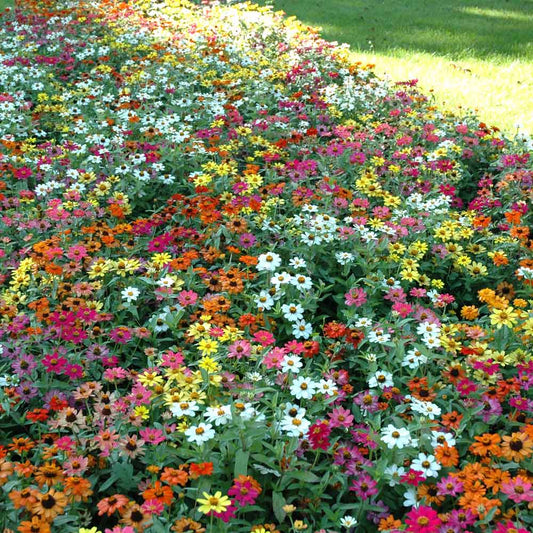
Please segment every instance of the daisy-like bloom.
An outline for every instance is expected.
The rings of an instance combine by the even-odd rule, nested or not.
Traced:
[[[75,501],[79,502],[83,501],[87,501],[89,497],[93,494],[93,490],[91,488],[91,482],[87,479],[77,476],[66,477],[65,484],[65,491],[68,496]]]
[[[97,507],[99,511],[98,515],[101,516],[105,514],[111,516],[115,511],[124,509],[123,508],[127,505],[129,501],[127,497],[121,494],[117,494],[107,497],[98,502]]]
[[[271,284],[275,286],[277,290],[278,289],[283,285],[290,283],[292,281],[292,277],[289,272],[284,271],[282,272],[278,272],[273,274],[272,278],[270,280]]]
[[[435,404],[431,402],[421,401],[409,396],[409,398],[411,401],[411,409],[415,412],[419,413],[433,421],[437,415],[438,417],[441,413],[441,409]]]
[[[353,424],[354,418],[350,411],[341,407],[337,407],[331,412],[327,415],[330,419],[330,424],[332,428],[340,427],[349,428]]]
[[[302,275],[303,274],[300,274],[293,276],[290,281],[290,283],[301,291],[304,291],[309,290],[312,286],[312,281],[310,277]]]
[[[137,435],[131,435],[123,438],[120,442],[121,446],[120,447],[122,452],[129,457],[133,458],[144,455],[144,448],[145,440],[139,439]]]
[[[259,310],[269,310],[273,307],[275,302],[269,292],[263,289],[259,294],[254,300]]]
[[[177,469],[170,467],[165,467],[161,475],[161,480],[171,486],[179,485],[181,486],[185,486],[189,478],[188,474],[185,470]]]
[[[173,415],[177,417],[190,416],[194,416],[199,409],[197,402],[193,401],[189,402],[176,402],[171,405],[170,410]]]
[[[501,455],[506,459],[510,461],[514,461],[518,463],[529,457],[533,452],[533,442],[526,433],[515,432],[510,436],[505,436],[502,438],[501,449]]]
[[[363,472],[356,477],[349,488],[349,490],[355,492],[356,496],[361,499],[366,500],[370,498],[378,493],[377,482],[373,479],[368,474]]]
[[[370,388],[379,388],[383,389],[386,387],[390,387],[394,386],[393,378],[392,374],[383,370],[378,370],[368,381]]]
[[[296,303],[292,303],[288,304],[284,304],[280,307],[285,319],[291,322],[295,322],[303,319],[304,308],[300,304]]]
[[[205,533],[206,529],[199,523],[191,519],[182,517],[175,521],[173,525],[170,529],[176,533]]]
[[[391,449],[395,447],[401,449],[405,447],[410,445],[411,441],[411,436],[409,431],[405,428],[396,428],[394,425],[390,424],[385,428],[382,428],[381,433],[381,438],[384,443]]]
[[[218,491],[213,495],[211,495],[206,492],[203,492],[203,499],[199,497],[196,501],[201,504],[198,510],[204,514],[207,514],[213,511],[214,512],[221,513],[225,512],[230,505],[231,505],[231,501],[226,495],[222,496],[222,492]]]
[[[485,457],[489,455],[496,457],[500,455],[500,449],[499,445],[501,441],[500,435],[496,434],[484,433],[486,434],[480,435],[474,437],[475,442],[471,445],[469,449],[472,453],[481,457]]]
[[[310,426],[310,422],[304,418],[294,417],[287,415],[281,420],[280,429],[289,436],[294,437],[300,437],[306,434]]]
[[[222,405],[214,407],[208,407],[204,413],[204,415],[209,423],[213,423],[217,426],[224,425],[231,420],[232,416],[231,409],[231,405]]]
[[[140,505],[133,502],[129,502],[125,509],[122,512],[120,523],[129,526],[134,527],[136,531],[142,531],[150,522],[150,516],[148,513],[144,512]]]
[[[402,467],[393,464],[387,467],[384,471],[385,476],[389,479],[389,486],[393,487],[400,483],[400,478],[405,475],[406,471],[404,467]]]
[[[313,382],[309,377],[300,376],[293,381],[290,387],[290,391],[293,396],[297,399],[308,399],[312,398],[315,392],[317,387],[315,382]]]
[[[287,372],[291,371],[294,374],[298,374],[303,365],[302,360],[299,356],[293,354],[289,354],[284,358],[282,362],[281,367],[282,372]]]
[[[333,380],[329,379],[321,379],[319,383],[317,385],[317,392],[320,393],[331,396],[335,394],[338,390],[338,387]]]
[[[272,252],[261,254],[258,258],[258,262],[255,268],[259,271],[270,271],[274,272],[281,264],[281,258],[277,253]]]
[[[455,446],[456,442],[454,435],[451,432],[433,431],[431,433],[431,445],[434,449],[435,447],[444,445],[445,443],[451,446]]]
[[[512,306],[510,306],[503,309],[494,309],[490,316],[491,324],[496,326],[496,329],[499,329],[504,326],[511,328],[517,323],[518,315]]]
[[[356,526],[358,522],[357,522],[356,518],[350,515],[345,515],[344,517],[340,519],[340,525],[347,528],[355,527]]]
[[[259,495],[262,491],[260,484],[251,476],[241,475],[234,479],[234,483],[228,492],[228,495],[234,497],[240,506],[253,505]]]
[[[410,510],[405,520],[407,527],[406,531],[413,533],[436,533],[441,525],[442,523],[436,511],[430,507],[423,506]]]
[[[305,268],[307,265],[305,260],[301,258],[297,257],[293,258],[289,260],[289,265],[296,269],[301,268]]]
[[[140,290],[138,288],[132,287],[126,287],[126,288],[122,290],[121,294],[123,299],[128,303],[130,303],[135,302],[138,298],[140,294]]]
[[[192,442],[198,444],[198,445],[208,441],[215,437],[215,432],[212,428],[211,424],[200,423],[199,425],[188,428],[184,433],[186,435],[188,442]]]
[[[445,496],[447,495],[455,497],[464,491],[464,486],[462,482],[458,478],[454,476],[449,475],[441,479],[437,484],[437,489],[439,494]]]
[[[312,332],[312,324],[307,322],[304,320],[298,320],[293,323],[293,327],[292,332],[293,336],[298,339],[299,338],[307,339],[311,336]]]
[[[68,503],[67,496],[63,493],[52,488],[46,493],[35,492],[36,501],[31,505],[31,511],[37,515],[42,519],[50,522],[57,516],[63,513]]]
[[[418,457],[414,459],[411,465],[412,469],[420,472],[426,477],[432,477],[436,476],[441,469],[441,465],[438,464],[434,456],[423,453],[419,453]]]
[[[17,531],[21,533],[51,533],[51,531],[49,523],[37,516],[33,516],[30,521],[26,520],[21,522],[19,526]]]
[[[514,503],[527,502],[533,502],[533,485],[526,477],[519,475],[507,482],[501,484],[501,492],[507,495]]]

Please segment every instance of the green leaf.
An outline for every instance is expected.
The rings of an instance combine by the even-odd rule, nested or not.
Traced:
[[[286,505],[286,501],[281,493],[275,492],[272,495],[272,501],[274,514],[277,520],[281,523],[285,519],[286,513],[282,508]]]
[[[247,469],[249,456],[249,452],[239,449],[236,453],[235,458],[234,473],[234,477],[238,477],[240,475],[247,475]]]

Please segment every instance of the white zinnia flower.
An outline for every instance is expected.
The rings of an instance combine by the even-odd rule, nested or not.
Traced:
[[[201,444],[215,437],[215,432],[212,428],[211,424],[200,423],[198,426],[192,426],[187,429],[184,433],[186,436],[188,441],[198,444]]]
[[[286,320],[293,322],[303,319],[304,308],[300,304],[296,303],[292,303],[288,304],[281,305],[281,310]]]
[[[307,432],[310,426],[310,422],[306,419],[297,417],[285,416],[282,420],[280,429],[289,436],[300,437],[304,436]]]
[[[214,407],[208,407],[204,413],[204,418],[205,416],[208,422],[214,422],[215,426],[219,426],[224,425],[231,420],[232,416],[231,411],[231,406],[227,405],[221,405]]]
[[[292,354],[288,354],[283,360],[281,364],[281,371],[286,372],[290,371],[294,374],[299,373],[303,365],[302,360],[299,356]]]
[[[123,289],[121,293],[123,299],[127,301],[127,303],[135,302],[140,294],[140,290],[134,287],[128,287],[124,289]]]
[[[281,264],[281,258],[277,253],[272,252],[261,254],[258,258],[258,262],[256,266],[257,270],[262,271],[270,271],[274,272]]]
[[[345,515],[340,521],[340,525],[344,527],[349,528],[356,526],[358,522],[357,521],[354,517],[349,515]]]
[[[299,320],[293,323],[293,328],[292,333],[295,338],[300,338],[307,339],[311,336],[312,332],[312,324],[307,322],[303,320]]]
[[[394,425],[390,424],[386,428],[382,428],[382,433],[381,438],[384,443],[391,449],[395,447],[401,449],[407,446],[411,443],[411,439],[410,432],[405,428],[396,428]]]
[[[378,370],[368,381],[370,388],[376,388],[378,387],[382,389],[386,387],[391,387],[394,385],[393,378],[392,374],[383,370]]]
[[[437,463],[437,462],[434,456],[423,453],[419,453],[418,457],[411,462],[411,468],[424,474],[425,477],[432,477],[436,476],[441,469],[441,465]]]
[[[290,387],[290,391],[293,396],[297,399],[310,399],[314,394],[316,390],[316,383],[311,380],[310,378],[301,376],[294,380]]]
[[[194,416],[195,412],[200,408],[194,400],[190,402],[175,402],[171,405],[170,410],[174,416],[178,417],[189,416]]]

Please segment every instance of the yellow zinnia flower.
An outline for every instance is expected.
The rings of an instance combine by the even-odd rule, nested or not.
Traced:
[[[497,329],[500,329],[504,325],[510,328],[512,328],[516,323],[518,316],[512,307],[508,307],[504,309],[495,309],[490,316],[491,324],[496,326]]]
[[[204,514],[206,514],[212,511],[219,513],[225,512],[231,503],[230,499],[226,496],[222,496],[222,492],[218,491],[213,495],[209,495],[209,494],[203,491],[203,499],[200,498],[196,501],[202,505],[197,509]]]

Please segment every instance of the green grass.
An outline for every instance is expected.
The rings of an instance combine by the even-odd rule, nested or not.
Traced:
[[[15,2],[13,1],[15,0],[0,0],[0,11],[5,9],[7,7],[14,7]]]
[[[457,111],[468,108],[476,110],[481,120],[511,133],[515,132],[515,123],[521,123],[528,131],[533,132],[533,0],[275,0],[268,3],[307,24],[322,28],[321,34],[327,40],[350,43],[354,59],[376,65],[376,72],[395,81],[417,78],[424,91],[432,91],[439,106]]]

